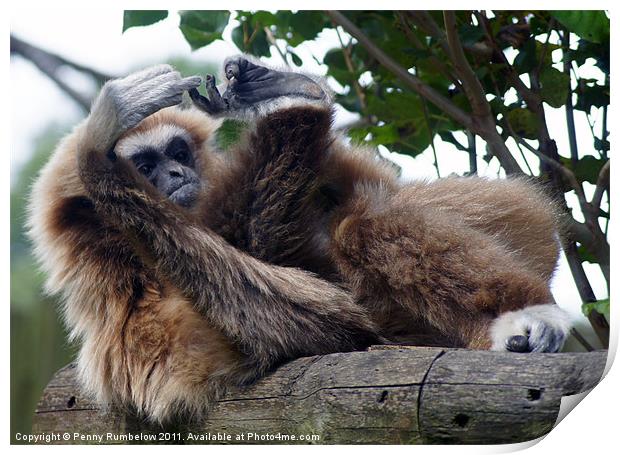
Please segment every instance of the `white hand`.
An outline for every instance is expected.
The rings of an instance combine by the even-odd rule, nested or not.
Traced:
[[[145,118],[164,108],[178,104],[182,101],[183,92],[199,86],[202,79],[198,76],[183,78],[178,71],[169,65],[158,65],[132,74],[124,78],[110,81],[105,84],[91,111],[91,118],[94,124],[104,127],[106,133],[111,136],[117,136],[134,127]]]

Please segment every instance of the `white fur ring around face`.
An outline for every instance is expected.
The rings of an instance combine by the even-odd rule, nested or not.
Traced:
[[[562,347],[572,325],[572,321],[570,315],[555,304],[544,304],[527,307],[523,309],[502,314],[493,323],[490,330],[492,342],[491,350],[502,351],[533,352],[558,352]]]

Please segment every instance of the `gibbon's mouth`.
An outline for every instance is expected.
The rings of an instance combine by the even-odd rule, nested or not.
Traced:
[[[191,207],[198,197],[199,191],[199,187],[198,183],[193,182],[189,182],[181,186],[169,194],[168,198],[173,202],[184,207]]]

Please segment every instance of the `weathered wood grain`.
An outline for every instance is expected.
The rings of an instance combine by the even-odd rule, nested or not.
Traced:
[[[179,423],[163,428],[148,424],[130,413],[117,410],[103,410],[79,391],[74,366],[70,365],[60,370],[47,387],[36,411],[33,433],[70,433],[69,440],[60,443],[82,442],[74,438],[74,433],[103,436],[103,443],[126,442],[115,440],[116,435],[148,435],[162,442],[185,443],[309,443],[335,444],[508,443],[534,439],[550,431],[558,415],[561,397],[594,388],[601,376],[605,365],[607,352],[547,354],[520,354],[435,348],[379,346],[364,352],[342,353],[298,359],[283,366],[267,377],[248,387],[231,391],[218,402],[205,421],[198,424]],[[317,435],[319,440],[290,440],[292,436]]]

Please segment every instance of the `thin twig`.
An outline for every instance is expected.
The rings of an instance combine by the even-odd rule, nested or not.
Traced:
[[[548,24],[547,35],[541,54],[536,70],[537,77],[540,75],[544,62],[548,48],[549,43],[554,24],[555,24],[555,19],[551,18]]]
[[[607,126],[608,104],[602,107],[603,111],[602,126],[602,133],[601,137],[603,149],[601,151],[604,157],[607,158],[607,152],[604,147],[607,140],[608,133]],[[604,86],[607,86],[609,82],[609,74],[605,73]]]
[[[568,88],[567,99],[565,105],[565,110],[567,125],[567,130],[569,141],[569,146],[572,164],[575,166],[578,160],[578,148],[576,136],[576,132],[572,99],[572,91],[570,74],[571,64],[569,42],[569,35],[568,31],[564,30],[561,36],[563,55],[563,73],[568,76]]]
[[[479,22],[482,26],[485,33],[488,44],[492,47],[494,57],[504,64],[506,69],[505,74],[508,82],[519,94],[529,107],[533,110],[533,107],[541,103],[540,97],[529,88],[525,84],[520,78],[519,75],[508,61],[504,53],[499,47],[493,36],[488,22],[488,18],[481,12],[475,12],[475,15]]]
[[[434,142],[434,134],[431,127],[428,112],[428,107],[427,102],[423,99],[423,112],[429,136],[431,148],[432,148],[434,159],[434,164],[438,178],[441,178],[436,149]]]
[[[264,29],[267,39],[272,46],[274,46],[286,66],[288,67],[290,66],[287,60],[285,55],[282,51],[278,45],[276,40],[272,32],[268,26],[264,26]]]
[[[411,11],[407,12],[409,18],[422,30],[427,34],[434,38],[439,44],[447,55],[450,55],[450,50],[445,33],[437,24],[430,14],[426,11],[421,10],[419,11]]]
[[[476,140],[476,135],[470,131],[467,131],[466,134],[468,142],[468,148],[467,146],[469,157],[469,169],[470,167],[469,175],[478,175],[477,159]]]
[[[517,135],[516,134],[513,138],[531,152],[535,154],[541,161],[547,164],[566,179],[570,186],[575,192],[583,209],[588,204],[582,187],[579,183],[573,172],[556,160],[548,156],[536,148],[529,144]]]
[[[366,108],[366,97],[357,78],[351,55],[351,43],[345,46],[340,34],[338,27],[335,27],[336,32],[342,51],[346,66],[349,71],[353,76],[352,83],[353,87],[360,102],[360,107],[363,112]]]
[[[571,328],[570,332],[575,338],[586,350],[590,352],[595,350],[595,348],[582,336],[580,332],[578,332],[576,328]]]

